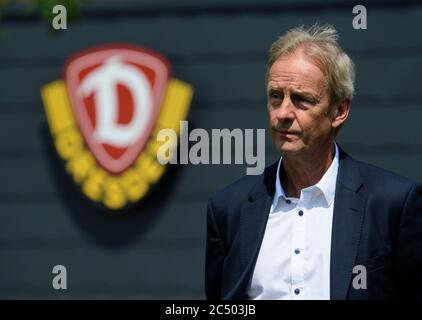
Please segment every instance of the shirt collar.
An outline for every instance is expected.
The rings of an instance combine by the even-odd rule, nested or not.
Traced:
[[[318,183],[312,186],[303,189],[303,191],[309,190],[317,188],[321,191],[328,205],[330,205],[334,200],[336,184],[339,162],[339,152],[337,144],[334,141],[335,150],[335,154],[332,162],[330,166]],[[273,206],[276,206],[280,197],[284,199],[287,198],[280,180],[280,171],[282,158],[281,156],[278,165],[275,183],[275,194],[273,200]]]

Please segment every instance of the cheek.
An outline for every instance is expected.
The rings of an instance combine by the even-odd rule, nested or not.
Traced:
[[[299,110],[296,114],[295,121],[296,119],[297,124],[302,132],[306,133],[311,127],[313,122],[313,118],[309,111],[305,111]]]
[[[268,109],[267,108],[268,113],[268,117],[270,124],[275,124],[276,122],[276,112],[274,110]]]
[[[302,122],[300,123],[299,121],[299,125],[301,125],[302,130],[303,130],[309,135],[316,135],[318,136],[330,129],[330,123],[329,119],[326,114],[321,113],[317,113],[319,114],[308,114],[307,116],[302,118]]]

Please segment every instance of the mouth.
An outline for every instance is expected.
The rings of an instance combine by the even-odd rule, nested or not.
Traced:
[[[293,142],[297,140],[300,134],[298,131],[286,130],[275,130],[275,139],[279,141],[280,142]]]
[[[276,131],[279,135],[286,136],[295,136],[299,135],[299,132],[295,131],[288,131],[280,130],[276,130]]]

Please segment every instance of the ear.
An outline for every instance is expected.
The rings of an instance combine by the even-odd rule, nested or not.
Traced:
[[[351,103],[351,99],[347,98],[340,104],[335,107],[334,106],[333,115],[332,127],[335,129],[339,127],[345,122],[349,115]]]

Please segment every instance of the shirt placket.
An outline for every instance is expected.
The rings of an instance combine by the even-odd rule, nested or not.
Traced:
[[[306,237],[306,223],[307,211],[303,208],[307,207],[304,205],[305,201],[303,194],[301,194],[301,197],[298,202],[296,208],[296,215],[294,220],[293,229],[292,239],[291,256],[291,296],[293,300],[298,300],[305,299],[306,292],[305,279],[305,253],[306,243],[305,245]]]

